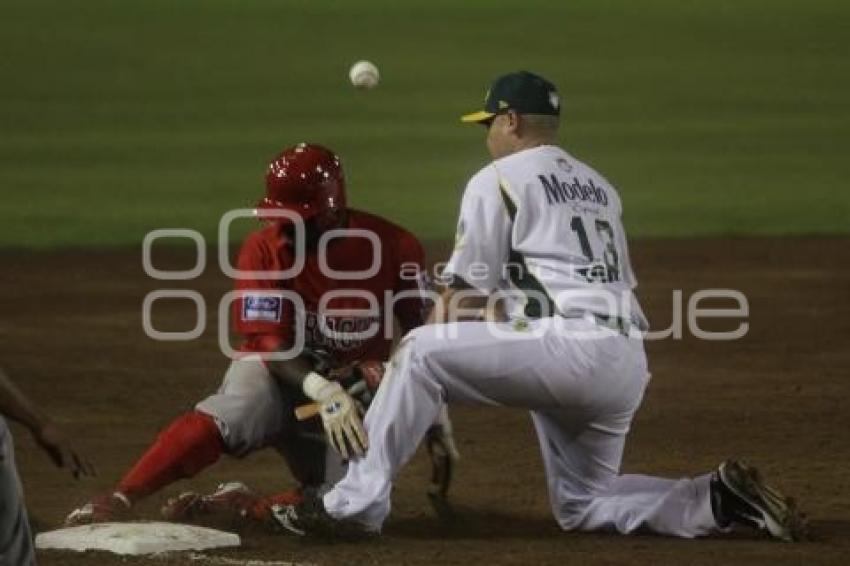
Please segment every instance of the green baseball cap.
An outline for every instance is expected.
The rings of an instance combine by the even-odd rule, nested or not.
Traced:
[[[498,77],[492,84],[485,96],[484,109],[461,117],[461,122],[474,123],[487,122],[497,115],[512,110],[520,114],[538,114],[560,116],[560,99],[554,84],[544,78],[527,71],[518,71]]]

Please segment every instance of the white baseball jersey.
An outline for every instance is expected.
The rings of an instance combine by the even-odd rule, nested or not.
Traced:
[[[596,171],[556,146],[546,145],[522,151],[497,160],[482,169],[469,181],[462,200],[455,250],[443,274],[457,276],[482,292],[513,290],[509,308],[514,316],[538,317],[542,314],[579,314],[586,312],[622,317],[644,327],[645,320],[632,291],[637,283],[630,264],[625,231],[621,222],[622,208],[620,198],[613,186]]]

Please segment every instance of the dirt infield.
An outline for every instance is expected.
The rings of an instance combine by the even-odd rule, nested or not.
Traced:
[[[678,476],[710,470],[728,455],[743,456],[759,466],[780,488],[795,494],[812,519],[814,541],[793,545],[737,535],[696,541],[607,534],[567,534],[559,532],[550,517],[538,451],[527,415],[507,410],[458,409],[454,413],[462,460],[453,493],[460,519],[452,526],[442,526],[429,510],[424,494],[426,468],[422,453],[401,475],[394,496],[394,514],[383,538],[369,543],[324,545],[262,533],[247,533],[243,550],[211,553],[239,560],[257,559],[330,564],[448,564],[799,563],[845,563],[850,549],[850,350],[850,266],[847,262],[850,238],[643,240],[632,243],[633,262],[641,279],[640,296],[656,329],[670,326],[673,289],[681,289],[685,301],[700,288],[729,288],[744,291],[750,302],[749,333],[733,343],[697,341],[685,327],[684,339],[652,342],[648,346],[653,382],[633,428],[623,464],[623,471]],[[69,250],[58,252],[0,251],[3,269],[0,317],[0,361],[18,382],[74,433],[101,473],[94,480],[78,483],[53,469],[20,427],[15,428],[20,468],[36,530],[55,527],[72,507],[114,482],[165,423],[217,386],[227,361],[216,349],[216,304],[231,283],[214,268],[189,285],[151,281],[142,272],[140,249],[107,251]],[[207,302],[208,329],[199,340],[185,343],[158,343],[143,335],[140,309],[145,293],[160,286],[201,290]],[[220,481],[238,478],[263,491],[290,485],[276,454],[266,453],[242,461],[224,460],[190,484],[208,490]],[[43,552],[42,564],[148,564],[189,562],[186,557],[126,560],[99,554],[78,555]],[[190,304],[158,304],[153,321],[159,329],[188,330],[195,315]],[[192,257],[184,250],[156,255],[157,266],[190,267]],[[164,497],[191,485],[184,481],[141,508],[142,514],[152,518]],[[734,329],[738,321],[713,322],[714,330]]]

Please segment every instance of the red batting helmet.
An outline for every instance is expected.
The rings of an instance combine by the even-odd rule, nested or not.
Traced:
[[[302,143],[284,150],[272,160],[268,167],[265,178],[266,188],[266,196],[257,205],[258,215],[262,216],[262,210],[286,210],[297,212],[305,220],[318,215],[333,214],[346,207],[345,182],[339,157],[329,149],[316,144]]]

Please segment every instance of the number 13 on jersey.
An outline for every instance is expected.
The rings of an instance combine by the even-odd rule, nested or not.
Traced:
[[[571,229],[576,233],[582,253],[588,261],[588,266],[576,269],[578,274],[583,276],[590,282],[596,282],[607,283],[619,281],[620,277],[619,256],[615,241],[614,230],[608,221],[597,219],[594,223],[595,229],[594,242],[597,246],[592,246],[584,221],[581,216],[573,216],[570,225]],[[594,248],[602,250],[601,258],[594,255]]]

